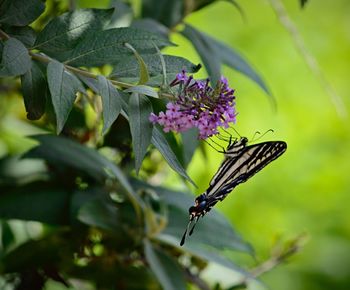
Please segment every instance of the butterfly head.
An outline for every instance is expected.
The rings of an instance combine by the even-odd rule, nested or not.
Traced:
[[[190,220],[193,220],[196,216],[200,216],[203,215],[205,208],[206,210],[207,204],[207,198],[205,194],[202,194],[195,199],[195,204],[189,208]]]

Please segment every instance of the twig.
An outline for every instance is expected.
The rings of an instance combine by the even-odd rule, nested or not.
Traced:
[[[308,50],[303,39],[296,26],[290,18],[283,4],[280,0],[269,0],[270,3],[280,22],[291,36],[292,40],[311,71],[319,81],[328,95],[329,95],[339,117],[344,119],[348,117],[348,113],[343,100],[337,93],[327,79],[321,69],[316,59]]]
[[[192,283],[196,285],[197,285],[198,288],[202,290],[210,290],[211,288],[207,285],[205,281],[204,281],[198,276],[191,273],[189,269],[185,269],[185,274],[187,279]]]

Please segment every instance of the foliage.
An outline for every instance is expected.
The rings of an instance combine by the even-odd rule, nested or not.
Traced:
[[[238,278],[237,286],[247,286],[256,282],[254,275],[238,266],[224,254],[230,251],[241,251],[253,255],[253,248],[239,236],[224,217],[213,210],[184,247],[180,247],[179,242],[188,218],[188,207],[194,202],[190,195],[151,185],[149,180],[159,168],[142,168],[143,161],[151,162],[155,151],[159,151],[172,169],[186,181],[194,183],[185,171],[198,144],[196,132],[188,132],[179,138],[171,133],[165,134],[147,120],[150,114],[164,110],[168,93],[167,81],[184,69],[189,73],[196,73],[201,68],[182,57],[160,54],[161,49],[175,45],[169,39],[172,33],[180,33],[191,41],[201,58],[212,83],[220,79],[222,63],[246,75],[269,94],[269,90],[257,72],[234,50],[184,22],[187,15],[211,4],[216,1],[165,1],[161,6],[157,1],[143,0],[140,13],[127,27],[122,27],[122,19],[133,14],[131,7],[123,2],[113,1],[110,9],[77,9],[70,12],[63,4],[59,13],[52,8],[56,1],[26,0],[4,0],[0,5],[0,51],[1,55],[0,74],[3,83],[8,82],[13,86],[8,90],[17,90],[17,83],[11,81],[19,79],[28,119],[33,121],[45,134],[31,136],[36,144],[21,157],[14,155],[3,158],[0,163],[1,171],[6,172],[10,165],[20,169],[25,162],[31,168],[25,177],[2,175],[0,181],[0,216],[2,220],[2,231],[0,271],[6,283],[17,289],[42,289],[51,279],[67,287],[94,287],[98,289],[186,289],[186,283],[194,284],[203,289],[207,287],[199,276],[208,263],[216,263],[231,270]],[[41,234],[18,245],[15,241],[11,223],[13,219],[39,222],[45,227]],[[50,134],[54,127],[58,136]]]

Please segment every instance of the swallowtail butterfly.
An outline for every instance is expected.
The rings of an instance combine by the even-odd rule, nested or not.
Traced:
[[[191,235],[199,218],[204,216],[218,201],[222,201],[237,185],[246,181],[268,164],[283,154],[287,148],[287,144],[282,141],[271,141],[248,145],[248,140],[245,136],[235,141],[230,140],[229,144],[224,153],[225,158],[218,170],[211,180],[209,186],[205,192],[198,196],[195,200],[195,204],[189,208],[190,220],[181,240],[180,245],[184,244],[187,233],[192,222],[194,223],[192,228],[189,232],[189,235]]]

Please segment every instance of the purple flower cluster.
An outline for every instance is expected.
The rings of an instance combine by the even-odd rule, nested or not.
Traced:
[[[228,128],[230,123],[235,121],[236,114],[234,106],[235,102],[234,90],[229,87],[226,79],[222,76],[213,89],[209,84],[209,80],[204,81],[194,80],[192,76],[187,76],[184,71],[178,74],[176,78],[170,85],[173,86],[179,85],[179,88],[176,101],[170,102],[166,105],[166,112],[160,112],[158,116],[152,113],[149,118],[152,123],[162,125],[165,132],[173,131],[176,132],[182,132],[194,127],[198,128],[199,132],[199,139],[205,139],[219,133],[217,128],[221,127]]]

